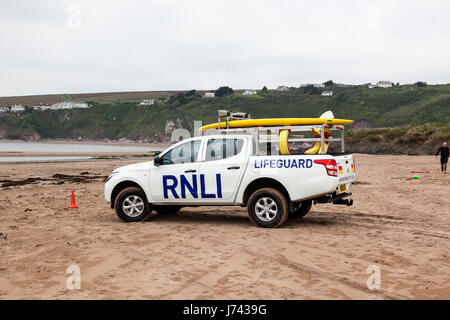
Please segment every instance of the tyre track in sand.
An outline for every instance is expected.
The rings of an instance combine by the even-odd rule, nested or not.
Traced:
[[[367,294],[381,295],[383,298],[392,299],[409,299],[409,297],[387,291],[383,289],[378,289],[375,291],[370,290],[365,286],[357,282],[336,274],[334,273],[326,272],[319,269],[295,262],[281,255],[277,255],[273,257],[264,255],[263,257],[268,260],[277,263],[287,266],[292,269],[298,271],[306,273],[326,279],[332,281],[340,283],[344,285],[353,289],[361,291]],[[261,255],[253,252],[248,249],[241,249],[244,251],[255,256],[257,255],[261,257]]]
[[[362,284],[337,274],[326,271],[293,261],[279,254],[271,256],[255,252],[247,248],[240,248],[239,250],[253,257],[266,260],[289,268],[295,272],[305,273],[313,276],[339,283],[351,288],[362,292],[366,294],[371,294],[388,299],[410,299],[409,297],[387,291],[383,289],[372,291]],[[213,239],[209,241],[221,246],[223,244],[219,241]]]
[[[331,214],[328,212],[314,212],[318,214],[329,215],[326,217],[320,216],[308,217],[305,219],[305,223],[309,220],[315,221],[328,222],[341,225],[365,227],[371,229],[383,229],[406,232],[413,234],[418,234],[445,239],[450,239],[450,233],[442,230],[430,230],[419,228],[417,228],[417,225],[429,224],[429,221],[413,219],[407,220],[406,219],[388,216],[380,216],[372,214],[359,213],[355,214],[344,214],[339,216]],[[450,230],[450,226],[439,224],[442,226],[447,227],[446,230]]]
[[[222,292],[220,292],[216,289],[211,286],[204,283],[200,281],[195,277],[191,277],[185,280],[185,282],[188,285],[196,284],[213,292],[216,297],[220,297],[232,300],[234,298],[228,296]],[[127,248],[127,251],[136,254],[141,258],[144,258],[145,260],[149,260],[148,255],[135,248]],[[171,296],[177,294],[186,289],[184,286],[179,289],[170,292],[164,295],[156,298],[160,299],[164,299],[164,296]],[[158,265],[163,269],[171,271],[175,273],[178,271],[169,265],[164,263],[159,262]],[[155,263],[153,260],[152,262],[154,265]]]

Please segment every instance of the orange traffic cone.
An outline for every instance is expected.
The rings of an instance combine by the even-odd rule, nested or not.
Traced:
[[[75,202],[75,199],[74,192],[72,189],[71,196],[71,201],[70,206],[67,207],[69,208],[78,208],[78,207]]]

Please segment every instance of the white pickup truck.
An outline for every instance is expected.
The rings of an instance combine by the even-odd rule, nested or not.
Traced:
[[[136,222],[147,218],[153,210],[161,214],[176,213],[180,208],[190,206],[247,206],[251,223],[261,227],[281,227],[288,217],[302,217],[310,211],[313,203],[328,203],[352,205],[353,201],[345,198],[352,194],[347,192],[350,186],[355,180],[355,167],[352,155],[343,153],[338,155],[322,154],[309,155],[301,154],[296,155],[264,154],[259,151],[258,142],[254,135],[243,134],[214,135],[200,136],[184,140],[172,146],[150,161],[126,166],[115,169],[108,178],[104,190],[105,199],[123,220],[129,222]]]

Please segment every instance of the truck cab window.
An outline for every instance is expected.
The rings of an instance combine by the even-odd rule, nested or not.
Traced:
[[[190,141],[182,144],[172,149],[165,154],[161,157],[163,165],[172,164],[178,164],[191,163],[196,162],[201,142],[201,140],[196,140],[194,141]]]
[[[206,154],[206,161],[222,160],[236,155],[240,153],[242,149],[243,145],[243,139],[235,139],[226,138],[222,139],[209,139],[207,143]]]

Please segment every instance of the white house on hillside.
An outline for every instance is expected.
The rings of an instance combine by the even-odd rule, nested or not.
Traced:
[[[242,95],[247,96],[255,95],[257,94],[256,90],[250,89],[246,90],[242,93]]]
[[[21,112],[25,110],[25,108],[21,105],[12,105],[10,109],[11,112]]]
[[[377,83],[377,87],[385,88],[389,88],[393,86],[393,83],[389,81],[378,81]]]
[[[289,91],[289,87],[285,86],[278,86],[276,90],[279,91]]]
[[[52,105],[52,109],[55,110],[64,109],[83,108],[89,108],[89,107],[87,103],[79,102],[64,101],[64,102],[57,103]]]
[[[214,92],[205,92],[204,95],[205,98],[214,98],[215,95]]]
[[[141,101],[140,104],[141,105],[145,105],[147,106],[156,104],[155,103],[155,99],[145,99]]]
[[[9,108],[4,106],[2,107],[0,107],[0,113],[4,113],[9,111]]]
[[[319,83],[308,83],[304,84],[301,84],[300,87],[315,86],[313,87],[320,88],[324,88],[325,86],[325,84]]]
[[[324,96],[332,96],[333,95],[333,91],[323,91],[321,95]]]
[[[52,106],[50,105],[34,105],[32,106],[33,110],[48,110],[52,108]]]

